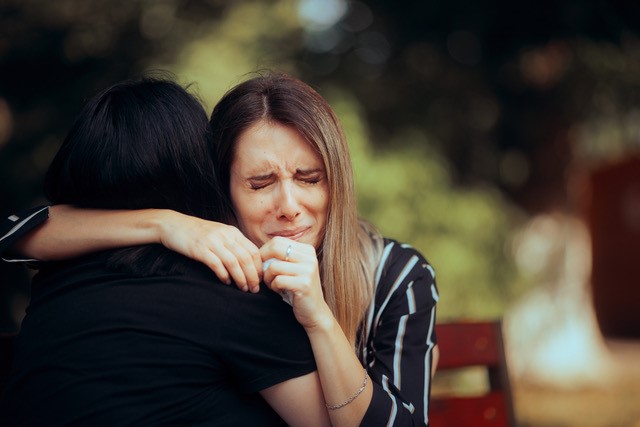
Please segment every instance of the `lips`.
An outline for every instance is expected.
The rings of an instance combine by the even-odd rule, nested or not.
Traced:
[[[294,229],[280,230],[275,232],[267,233],[272,238],[278,236],[285,237],[293,240],[297,240],[301,238],[311,227],[299,227]]]

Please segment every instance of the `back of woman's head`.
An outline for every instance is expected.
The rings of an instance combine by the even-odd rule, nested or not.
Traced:
[[[146,77],[113,85],[90,100],[81,111],[48,170],[45,182],[45,194],[53,204],[72,204],[84,207],[115,209],[166,208],[211,219],[222,219],[224,204],[221,199],[214,171],[213,146],[206,113],[196,98],[179,85],[167,79]]]
[[[179,85],[168,79],[147,77],[115,84],[97,95],[84,106],[51,164],[45,179],[45,194],[53,204],[70,204],[87,208],[120,209],[165,208],[212,220],[227,221],[230,211],[216,179],[213,145],[207,115],[199,101]],[[175,273],[183,270],[182,258],[158,245],[119,249],[109,259],[109,266],[138,275],[163,274]]]

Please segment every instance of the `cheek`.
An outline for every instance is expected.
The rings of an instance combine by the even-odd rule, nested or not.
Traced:
[[[232,197],[235,212],[241,227],[246,232],[255,232],[262,224],[267,216],[267,203],[259,197],[249,197],[245,195],[244,196]]]
[[[329,207],[330,201],[329,192],[327,188],[324,188],[322,192],[321,191],[320,204],[320,210],[324,213],[325,217],[327,217],[329,212]]]
[[[318,219],[318,221],[323,227],[327,225],[326,224],[329,212],[329,197],[326,191],[322,191],[321,193],[317,195],[316,199],[316,203],[314,205],[315,215]]]

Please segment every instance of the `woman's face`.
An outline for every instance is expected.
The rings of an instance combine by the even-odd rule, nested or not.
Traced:
[[[250,127],[240,135],[236,143],[234,156],[230,170],[230,193],[241,231],[255,244],[260,247],[275,236],[282,236],[312,245],[318,250],[323,240],[329,205],[329,189],[324,164],[320,155],[294,128],[264,121],[260,121]]]

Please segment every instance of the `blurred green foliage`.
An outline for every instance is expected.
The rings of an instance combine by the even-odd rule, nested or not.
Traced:
[[[384,235],[409,243],[420,250],[435,267],[442,298],[439,305],[439,318],[492,318],[501,316],[507,303],[517,297],[524,288],[508,252],[509,232],[524,220],[524,214],[492,187],[458,188],[452,186],[449,168],[442,157],[419,129],[400,129],[389,143],[394,149],[374,149],[367,135],[367,128],[358,110],[357,104],[340,93],[329,93],[328,97],[342,120],[349,140],[356,178],[361,216],[375,224]]]
[[[515,206],[490,187],[456,188],[453,184],[449,165],[438,149],[439,144],[416,123],[411,127],[395,129],[383,146],[375,148],[362,103],[347,88],[329,83],[319,89],[336,110],[344,125],[352,152],[361,215],[376,225],[386,235],[411,244],[421,250],[435,266],[443,295],[439,313],[440,318],[481,317],[496,317],[501,315],[507,303],[519,294],[518,277],[505,246],[510,231],[522,218]],[[254,1],[240,4],[228,11],[223,22],[184,46],[174,62],[158,66],[174,71],[185,83],[193,82],[209,110],[227,89],[253,72],[265,68],[282,70],[300,75],[300,70],[291,58],[293,50],[301,48],[302,41],[294,36],[301,31],[294,2],[287,1],[272,5]],[[270,53],[265,38],[278,40],[283,50]],[[287,36],[292,42],[286,45],[280,41]]]
[[[320,0],[59,0],[53,3],[34,0],[1,0],[0,5],[0,193],[2,215],[39,202],[42,176],[84,99],[116,81],[153,69],[171,69],[182,83],[192,85],[209,111],[222,94],[252,72],[265,68],[292,72],[318,89],[336,109],[344,124],[352,150],[361,214],[389,236],[418,247],[436,267],[441,294],[440,317],[496,317],[532,283],[514,264],[509,239],[530,215],[555,209],[575,210],[569,187],[571,170],[636,150],[640,140],[640,8],[636,2],[624,1],[450,2],[425,1],[415,2]],[[19,288],[16,269],[2,263],[3,291]]]

